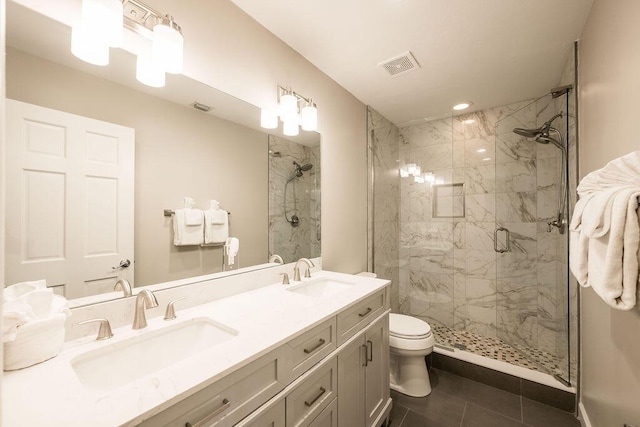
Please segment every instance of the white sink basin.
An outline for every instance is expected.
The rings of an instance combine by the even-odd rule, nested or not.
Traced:
[[[99,389],[111,389],[136,380],[144,376],[161,370],[188,358],[193,355],[229,340],[238,335],[238,331],[206,318],[194,318],[194,319],[140,335],[76,356],[71,362],[72,367],[81,383],[87,386]]]
[[[288,291],[314,297],[326,297],[334,295],[350,289],[354,286],[354,283],[347,282],[335,279],[325,278],[318,278],[320,279],[311,280],[294,285],[287,288]]]

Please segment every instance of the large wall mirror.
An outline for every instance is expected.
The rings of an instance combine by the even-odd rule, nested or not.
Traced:
[[[222,209],[229,211],[229,234],[240,240],[239,267],[268,266],[269,257],[277,254],[287,263],[302,257],[320,257],[320,134],[302,131],[299,137],[283,137],[277,130],[268,134],[259,128],[260,109],[183,75],[168,75],[165,88],[149,88],[135,80],[135,56],[121,49],[111,49],[110,65],[101,68],[82,62],[70,53],[71,28],[13,1],[7,1],[7,49],[6,64],[7,128],[15,127],[7,136],[8,159],[12,161],[7,174],[7,196],[7,209],[14,213],[7,215],[6,284],[46,278],[47,284],[71,299],[112,292],[117,278],[126,278],[136,287],[205,275],[223,270],[223,246],[174,246],[172,219],[163,212],[183,207],[184,197],[193,198],[198,208],[207,209],[211,200],[217,200]],[[112,186],[98,171],[84,173],[93,178],[68,187],[73,170],[53,169],[42,172],[45,164],[60,164],[73,154],[66,142],[73,132],[70,127],[53,125],[46,119],[30,119],[29,125],[10,123],[20,115],[12,111],[31,106],[45,107],[44,114],[65,114],[133,129],[135,149],[125,161],[132,162],[131,186],[131,220],[122,222],[114,213],[122,190],[120,181]],[[112,156],[118,164],[120,147],[109,145],[112,139],[97,131],[79,153],[103,163]],[[95,279],[84,277],[85,263],[101,260],[101,277]],[[83,219],[76,221],[91,196],[101,209],[90,208]],[[133,253],[114,253],[129,238],[133,243]],[[80,252],[81,262],[68,262],[73,251]],[[120,258],[132,260],[129,268],[119,268]],[[211,108],[206,112],[193,108],[194,102]],[[104,237],[99,233],[110,228],[118,231]],[[73,200],[76,193],[85,191],[84,198]]]

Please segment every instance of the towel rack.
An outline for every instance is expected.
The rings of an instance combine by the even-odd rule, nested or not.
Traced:
[[[164,216],[166,217],[170,217],[175,214],[175,211],[170,209],[164,209]],[[227,214],[230,215],[232,213],[227,211]]]

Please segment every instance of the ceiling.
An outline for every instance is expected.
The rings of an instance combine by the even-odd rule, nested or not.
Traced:
[[[373,107],[394,123],[400,125],[440,116],[451,111],[451,106],[462,101],[473,101],[471,111],[497,106],[541,96],[557,85],[572,50],[573,41],[579,38],[594,0],[310,0],[302,1],[280,0],[231,0],[238,6],[363,102]],[[419,69],[392,77],[378,64],[408,51],[412,52],[419,65]]]

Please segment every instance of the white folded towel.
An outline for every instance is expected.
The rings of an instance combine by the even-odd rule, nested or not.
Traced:
[[[191,209],[177,209],[173,217],[174,245],[178,246],[199,245],[203,243],[204,239],[204,221],[201,220],[199,225],[186,225],[186,211]],[[202,211],[198,212],[202,215]]]
[[[10,342],[15,340],[19,330],[22,326],[37,321],[54,317],[63,314],[67,317],[71,315],[68,305],[68,301],[64,297],[53,294],[52,289],[46,287],[46,280],[32,282],[25,282],[12,285],[4,289],[3,295],[4,299],[3,310],[2,338],[3,342]]]
[[[213,210],[211,209],[204,212],[205,219],[204,234],[204,244],[225,243],[229,236],[228,212],[221,209],[217,209]]]
[[[203,224],[203,211],[199,209],[184,209],[185,221],[185,226],[199,226]]]
[[[638,274],[638,259],[640,244],[640,229],[637,208],[640,195],[640,151],[636,151],[610,162],[603,168],[585,176],[578,187],[579,200],[576,204],[570,225],[570,269],[582,287],[591,286],[598,295],[612,307],[622,310],[628,310],[636,306]]]

